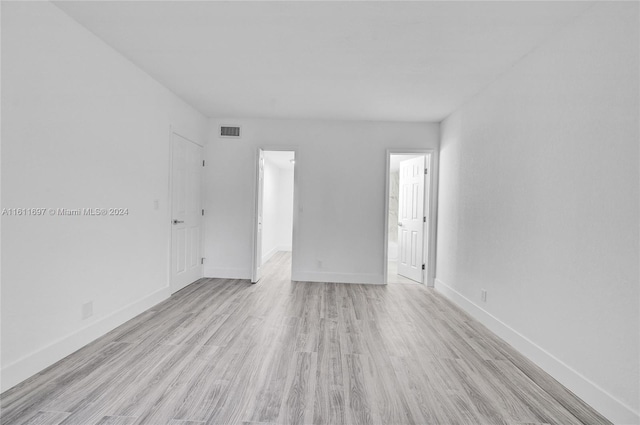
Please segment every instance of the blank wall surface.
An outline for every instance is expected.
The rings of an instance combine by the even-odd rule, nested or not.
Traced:
[[[54,362],[168,296],[169,186],[170,125],[191,139],[202,141],[206,121],[202,116],[66,15],[49,2],[2,2],[2,203],[5,208],[47,208],[45,216],[2,216],[2,384],[4,390]],[[62,216],[49,214],[48,208],[128,208],[128,216]],[[83,304],[93,302],[93,315],[83,320]]]
[[[210,138],[206,149],[205,194],[207,205],[205,249],[207,261],[205,271],[206,276],[250,278],[255,198],[256,153],[258,148],[296,148],[296,193],[298,198],[296,231],[293,242],[293,278],[299,280],[381,283],[383,279],[383,249],[385,229],[385,192],[386,148],[426,149],[438,147],[439,125],[432,123],[391,123],[287,120],[210,120]],[[218,126],[223,123],[227,125],[237,124],[242,126],[242,139],[218,138]]]
[[[279,174],[280,182],[278,189],[278,198],[279,202],[278,215],[278,236],[277,243],[278,248],[284,251],[291,251],[292,245],[293,215],[294,169],[281,169]]]
[[[611,3],[594,5],[575,24],[553,37],[443,123],[441,148],[437,278],[436,285],[600,411],[618,423],[637,423],[639,406],[639,256],[638,7],[637,3]],[[481,288],[488,291],[487,303],[480,301]]]
[[[265,155],[264,168],[263,199],[263,204],[262,249],[262,263],[266,262],[276,249],[278,236],[278,205],[277,198],[279,179],[279,169],[268,160]]]

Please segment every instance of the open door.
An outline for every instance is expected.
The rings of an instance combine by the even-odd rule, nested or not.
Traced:
[[[263,204],[264,182],[264,151],[260,148],[258,155],[257,184],[256,188],[257,192],[256,207],[255,238],[253,258],[253,264],[251,282],[256,283],[260,280],[261,276],[262,256],[262,243],[263,221]]]
[[[419,282],[423,282],[423,263],[424,231],[426,218],[424,212],[425,156],[423,155],[418,157],[400,162],[399,177],[398,238],[398,274],[412,280]]]

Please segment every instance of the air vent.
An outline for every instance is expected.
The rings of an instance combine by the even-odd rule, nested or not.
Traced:
[[[240,127],[236,126],[220,126],[220,137],[232,137],[239,138],[240,136]]]

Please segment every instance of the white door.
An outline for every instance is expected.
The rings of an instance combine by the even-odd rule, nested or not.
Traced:
[[[256,217],[255,230],[255,244],[254,248],[252,277],[251,282],[255,283],[259,281],[261,277],[262,255],[262,243],[263,221],[263,203],[264,181],[264,151],[260,149],[258,158],[257,183]]]
[[[202,277],[201,246],[202,215],[201,196],[202,147],[184,138],[177,134],[173,133],[172,148],[172,187],[171,262],[171,292],[176,292]]]
[[[399,248],[398,263],[398,274],[415,281],[422,282],[423,272],[423,241],[425,224],[424,205],[425,161],[425,155],[400,162],[399,179],[398,241]]]

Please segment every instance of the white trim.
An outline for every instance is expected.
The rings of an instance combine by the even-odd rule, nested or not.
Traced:
[[[2,386],[0,390],[3,392],[50,366],[126,322],[164,300],[170,296],[170,290],[168,286],[158,290],[111,313],[86,325],[82,328],[56,340],[33,352],[24,356],[10,364],[3,367],[1,371],[2,379]]]
[[[436,278],[435,283],[435,290],[440,293],[460,307],[498,336],[591,406],[614,423],[623,424],[635,424],[640,423],[640,414],[577,371],[493,315],[464,296],[451,286]]]
[[[171,259],[172,251],[172,208],[173,196],[172,192],[173,178],[173,146],[174,130],[173,125],[169,125],[168,152],[168,181],[166,201],[167,201],[165,214],[166,222],[168,227],[166,253],[166,283],[167,287],[171,288],[171,269],[172,257]]]
[[[234,279],[251,279],[251,270],[246,269],[242,268],[225,268],[205,267],[205,277],[208,278]]]
[[[389,194],[390,178],[390,158],[391,154],[389,148],[386,150],[385,165],[386,163],[385,175],[384,215],[384,227],[383,250],[384,259],[383,264],[383,283],[388,284],[388,251],[389,239],[388,241],[389,233],[389,200],[390,192]]]
[[[292,281],[322,282],[358,284],[385,284],[383,275],[371,273],[343,273],[321,272],[294,272],[292,275]]]
[[[251,259],[252,257],[250,276],[251,283],[257,282],[258,266],[258,258],[257,260],[258,252],[258,217],[260,173],[260,158],[263,151],[259,146],[256,151],[256,155],[254,161],[254,173],[255,171],[254,180],[254,202],[252,219],[253,223],[253,227],[252,231],[253,235],[252,252]]]
[[[423,261],[426,265],[426,270],[423,274],[421,283],[425,284],[429,287],[434,287],[436,256],[436,237],[437,215],[437,167],[438,161],[437,150],[433,149],[414,149],[388,148],[386,152],[384,223],[383,260],[383,283],[387,285],[388,265],[388,233],[390,165],[390,156],[408,154],[424,155],[428,162],[428,169],[431,174],[429,177],[429,186],[424,188],[425,193],[429,192],[429,200],[424,196],[424,203],[429,206],[427,212],[426,210],[428,227],[425,231],[426,237],[423,241]],[[427,258],[424,258],[425,252],[424,246],[429,248],[426,250]]]

